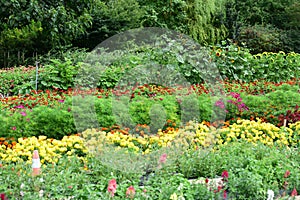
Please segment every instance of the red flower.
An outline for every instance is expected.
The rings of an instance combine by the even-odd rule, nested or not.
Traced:
[[[1,193],[0,196],[1,200],[9,200],[5,197],[7,196],[3,193]]]
[[[287,169],[284,175],[284,179],[285,178],[289,177],[290,173],[289,169],[288,171]]]
[[[214,190],[214,193],[220,192],[221,191],[223,187],[220,185],[218,187],[217,185],[217,190]]]
[[[206,185],[207,183],[208,185],[209,180],[207,177],[205,180]]]
[[[116,180],[115,179],[111,179],[109,182],[108,187],[107,189],[110,194],[111,192],[111,196],[113,197],[116,191],[117,185]]]
[[[223,199],[227,199],[227,191],[225,189],[223,192]]]
[[[291,193],[292,198],[293,196],[297,196],[298,194],[296,188],[294,188]]]
[[[222,173],[221,177],[222,175],[222,177],[227,179],[229,176],[227,169],[226,171],[225,169]]]
[[[126,194],[127,199],[128,197],[132,199],[134,198],[135,194],[135,190],[133,186],[129,186],[127,189]]]

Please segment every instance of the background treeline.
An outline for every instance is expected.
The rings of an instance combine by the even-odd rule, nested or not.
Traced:
[[[242,1],[236,0],[173,0],[165,1],[159,0],[155,1],[149,0],[71,0],[50,0],[46,1],[36,0],[16,0],[12,1],[0,0],[0,68],[28,64],[34,64],[34,57],[62,51],[74,47],[84,48],[91,50],[102,41],[120,32],[139,27],[162,27],[172,29],[189,35],[203,45],[217,44],[226,39],[230,39],[240,45],[244,45],[249,48],[251,53],[258,53],[266,51],[276,52],[280,51],[291,52],[300,52],[300,37],[299,33],[300,25],[300,3],[296,0],[246,0]]]

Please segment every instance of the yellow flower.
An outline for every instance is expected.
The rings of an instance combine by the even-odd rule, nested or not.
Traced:
[[[174,193],[170,196],[170,200],[177,200],[178,198],[176,193]]]

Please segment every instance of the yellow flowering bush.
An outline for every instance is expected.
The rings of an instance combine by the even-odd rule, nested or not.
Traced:
[[[126,148],[134,152],[138,153],[147,154],[155,150],[159,149],[163,147],[169,147],[174,145],[180,147],[194,148],[198,148],[199,146],[206,147],[216,143],[215,138],[213,132],[216,130],[207,126],[202,123],[189,122],[185,127],[181,129],[177,129],[171,128],[166,131],[159,130],[157,134],[153,135],[146,135],[142,136],[138,135],[126,134],[117,131],[115,132],[108,132],[100,131],[96,129],[89,129],[85,131],[80,135],[85,139],[85,144],[90,151],[93,152],[97,150],[100,151],[104,144],[112,144],[118,147]]]
[[[57,163],[59,159],[64,155],[71,156],[76,156],[80,158],[80,159],[84,159],[84,157],[88,151],[84,144],[82,138],[76,135],[72,136],[66,136],[61,140],[49,139],[45,136],[34,137],[24,138],[19,138],[17,143],[11,148],[6,147],[8,146],[2,145],[0,147],[0,159],[5,162],[12,162],[25,161],[30,164],[32,161],[32,156],[33,150],[38,150],[41,161],[42,164],[51,163]]]
[[[297,141],[293,140],[293,136],[295,133],[292,129],[287,127],[283,127],[279,128],[272,124],[263,122],[259,119],[257,121],[243,120],[239,120],[235,123],[226,128],[221,129],[217,131],[218,145],[226,144],[225,145],[232,141],[244,140],[256,144],[254,143],[260,142],[266,145],[271,146],[275,144],[282,146],[295,146],[297,143]]]
[[[289,130],[293,130],[291,131],[289,131],[288,138],[288,140],[291,145],[291,146],[295,146],[300,145],[300,121],[297,122],[293,124],[289,124]]]

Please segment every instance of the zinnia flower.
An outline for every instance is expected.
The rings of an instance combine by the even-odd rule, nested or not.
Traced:
[[[298,195],[297,192],[296,188],[294,188],[291,193],[292,198],[293,196],[297,196]]]
[[[230,92],[230,94],[232,97],[237,99],[240,98],[240,94],[235,92]]]
[[[23,116],[26,116],[27,115],[26,112],[21,112],[19,113]]]
[[[225,189],[223,192],[223,199],[227,199],[227,191]]]
[[[290,173],[289,169],[288,171],[287,169],[284,175],[284,179],[285,178],[289,177]]]
[[[127,189],[126,194],[127,199],[128,197],[132,199],[134,198],[135,194],[135,190],[133,186],[129,186]]]
[[[274,198],[274,191],[270,190],[268,190],[267,193],[268,195],[267,200],[273,200]]]
[[[108,190],[108,191],[111,195],[113,197],[116,191],[117,185],[116,180],[115,179],[111,179],[109,182],[107,190]]]
[[[221,176],[224,178],[228,178],[229,176],[228,172],[229,171],[225,170],[223,171]]]
[[[165,163],[167,158],[167,154],[165,153],[163,154],[162,154],[159,160],[159,163]]]
[[[1,193],[0,196],[1,200],[8,200],[5,194],[6,193]]]
[[[15,106],[15,108],[19,108],[22,109],[25,107],[22,105],[17,105],[19,106]]]
[[[225,104],[224,103],[221,99],[215,102],[215,106],[219,107],[223,109],[225,108]]]

